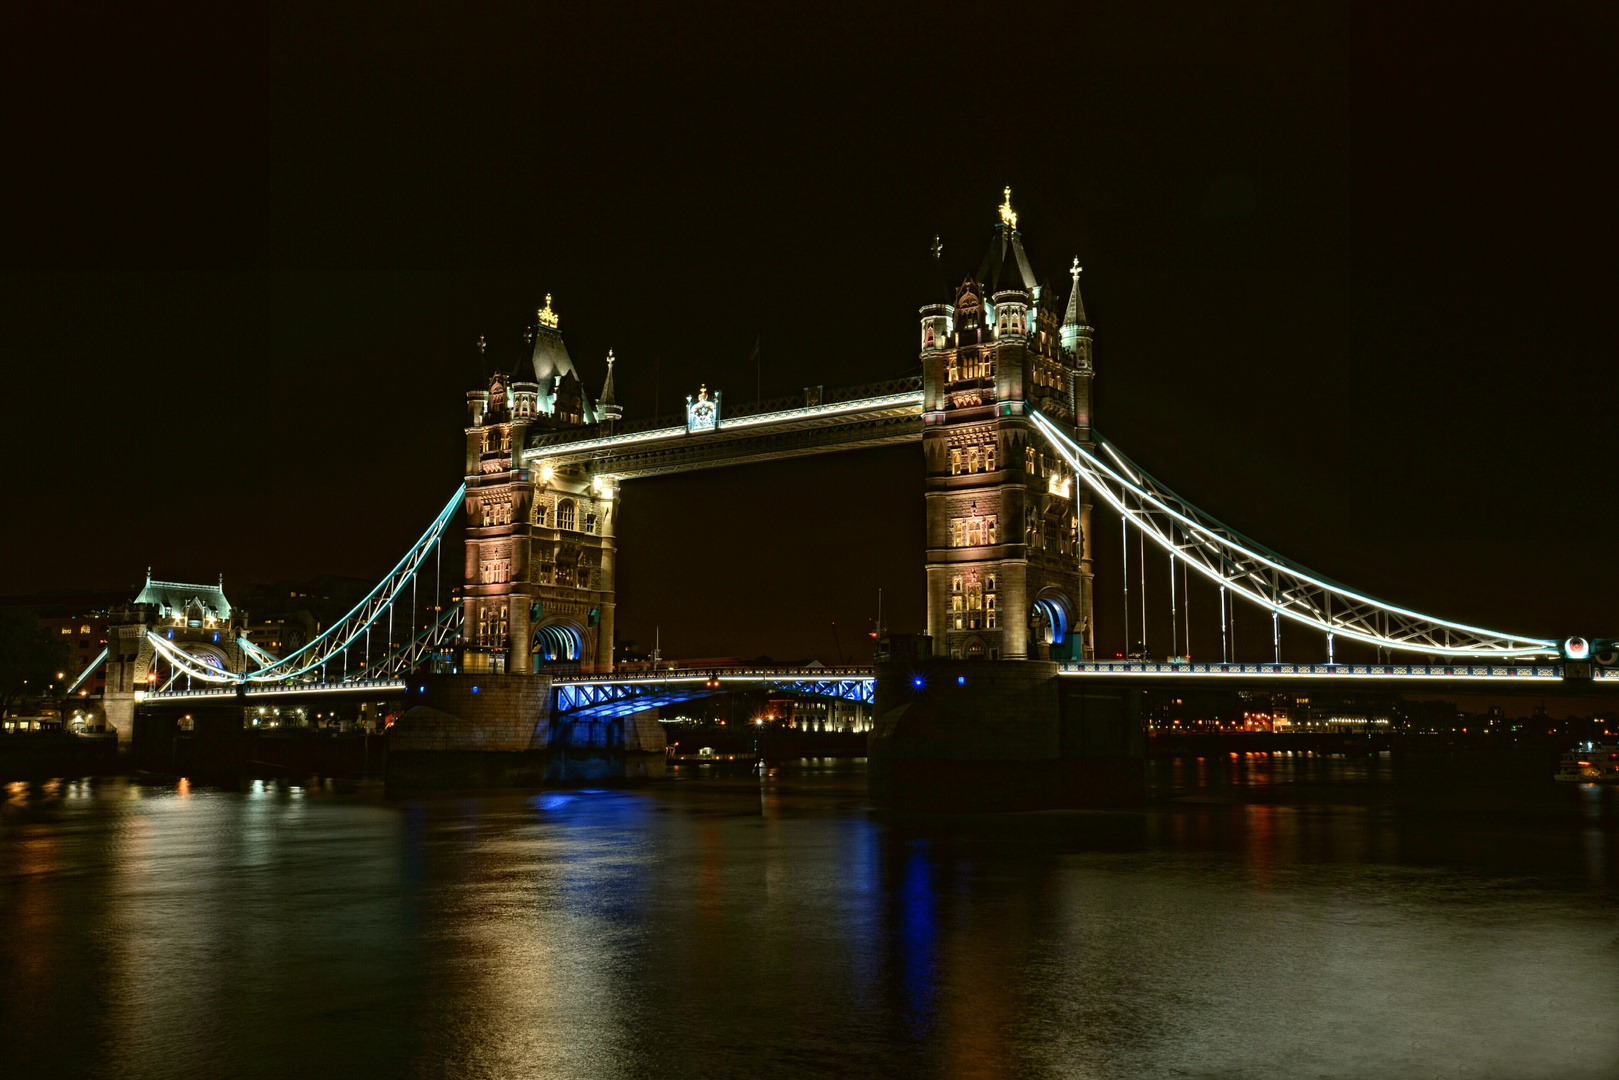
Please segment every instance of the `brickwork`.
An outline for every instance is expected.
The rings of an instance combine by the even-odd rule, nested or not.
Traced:
[[[389,731],[389,751],[522,751],[544,749],[549,745],[551,680],[547,677],[463,675],[416,676],[408,699],[410,706]]]

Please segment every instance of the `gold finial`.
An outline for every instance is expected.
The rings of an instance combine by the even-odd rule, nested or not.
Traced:
[[[614,353],[612,349],[610,349],[606,359],[607,365],[611,368],[615,361]]]
[[[482,334],[477,340],[476,346],[480,354],[484,354],[486,350],[486,341],[484,336]]]
[[[1071,277],[1077,282],[1077,280],[1081,274],[1083,269],[1077,257],[1075,257],[1070,268]]]
[[[552,294],[546,294],[544,307],[537,311],[537,321],[541,325],[554,329],[558,326],[558,315],[551,310]]]
[[[1016,229],[1018,216],[1012,208],[1010,201],[1010,186],[1005,186],[1004,191],[1004,200],[999,209],[1000,217],[1004,225]]]

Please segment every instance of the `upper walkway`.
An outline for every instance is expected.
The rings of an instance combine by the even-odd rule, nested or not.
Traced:
[[[566,431],[543,434],[522,451],[522,464],[529,468],[587,467],[591,472],[628,479],[851,449],[916,442],[922,433],[922,385],[920,376],[823,392],[815,387],[798,397],[775,399],[734,408],[719,402],[711,425],[700,419],[664,417],[619,426],[608,435]]]

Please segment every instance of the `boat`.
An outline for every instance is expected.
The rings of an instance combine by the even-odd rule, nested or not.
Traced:
[[[1589,740],[1580,743],[1562,755],[1560,767],[1555,777],[1557,781],[1585,783],[1619,783],[1619,743],[1601,743]]]

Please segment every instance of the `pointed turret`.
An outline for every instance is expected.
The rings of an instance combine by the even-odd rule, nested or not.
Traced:
[[[622,410],[616,401],[614,386],[614,370],[615,358],[612,350],[609,350],[606,361],[607,365],[607,373],[601,394],[598,401],[596,412],[599,421],[616,421],[622,418]]]
[[[552,309],[552,297],[547,293],[544,306],[536,311],[536,322],[530,329],[531,341],[533,346],[531,358],[536,380],[544,389],[549,390],[557,377],[576,373],[558,328],[559,317]]]
[[[1088,368],[1091,363],[1091,340],[1094,330],[1088,323],[1080,290],[1079,279],[1083,269],[1076,257],[1071,267],[1072,287],[1061,329],[1061,341],[1064,349],[1074,354],[1079,366]]]

